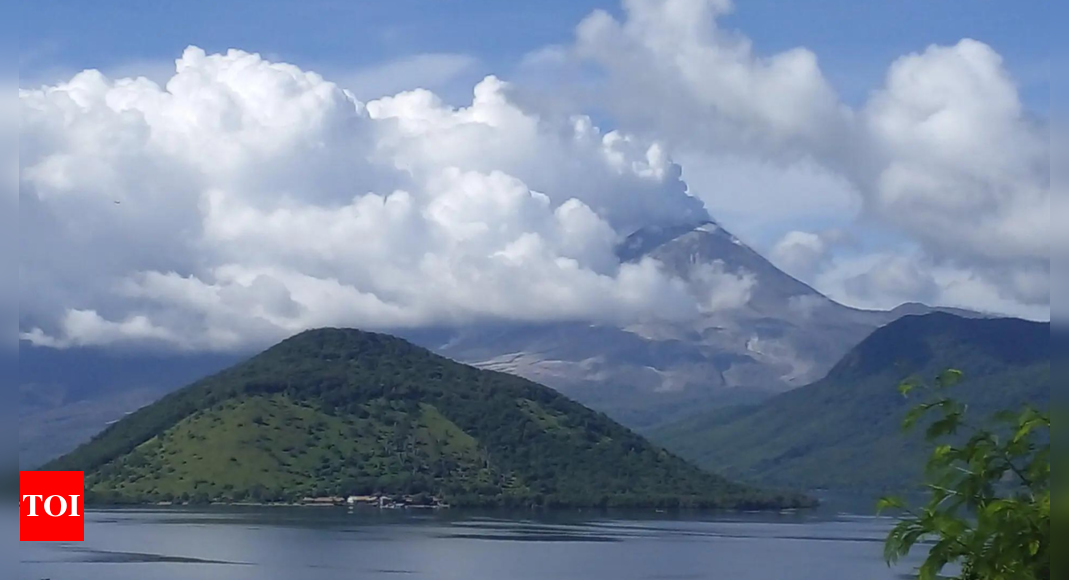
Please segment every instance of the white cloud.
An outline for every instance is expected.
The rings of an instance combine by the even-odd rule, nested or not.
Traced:
[[[666,275],[655,261],[619,264],[613,249],[622,236],[641,226],[695,220],[706,216],[702,203],[688,195],[679,170],[660,145],[617,132],[602,133],[585,116],[551,121],[530,114],[509,99],[509,85],[491,77],[478,84],[471,107],[452,109],[430,92],[417,90],[365,104],[316,74],[238,51],[213,56],[191,47],[177,62],[176,73],[163,88],[149,80],[111,79],[89,70],[62,84],[40,90],[20,90],[20,184],[22,337],[52,346],[160,342],[191,349],[239,348],[270,341],[308,327],[339,324],[375,328],[467,323],[480,320],[584,320],[626,323],[649,319],[690,317],[698,311],[735,305],[746,281],[710,278],[698,297],[683,281]]]
[[[931,47],[924,52],[903,57],[891,67],[884,89],[873,96],[863,113],[864,124],[878,169],[873,173],[869,191],[872,210],[928,244],[936,252],[963,258],[999,261],[1049,259],[1050,246],[1050,147],[1048,131],[1039,123],[1026,118],[1015,85],[1003,67],[1001,57],[989,47],[977,41],[965,40],[952,47]]]
[[[845,289],[851,297],[864,303],[884,308],[889,308],[907,301],[918,299],[929,303],[936,298],[938,287],[930,269],[908,257],[897,255],[881,255],[870,268],[843,281]]]
[[[1047,122],[1030,118],[1000,56],[987,45],[968,38],[952,46],[934,46],[896,60],[884,82],[861,108],[844,105],[825,78],[815,54],[803,47],[763,56],[744,35],[723,28],[718,21],[734,8],[730,0],[625,0],[621,19],[598,10],[577,26],[574,44],[552,50],[553,59],[540,58],[540,66],[595,67],[599,99],[623,125],[642,134],[659,136],[690,165],[706,163],[719,169],[701,171],[704,188],[717,189],[719,174],[730,184],[734,157],[784,168],[814,163],[841,179],[860,197],[862,223],[891,229],[919,247],[931,267],[967,270],[977,284],[996,289],[1001,301],[1028,307],[1049,306],[1050,202],[1050,149]],[[791,191],[771,194],[760,183],[744,193],[727,188],[695,194],[709,200],[724,199],[724,207],[739,199],[759,216],[762,201],[774,215]],[[815,198],[810,219],[836,228],[834,215],[853,213],[848,203],[821,213],[822,196]],[[813,228],[812,224],[788,226],[789,230]],[[919,292],[928,286],[904,284]]]
[[[156,341],[173,342],[178,338],[167,329],[159,327],[143,315],[135,315],[118,322],[103,319],[97,312],[90,310],[67,310],[59,324],[63,334],[59,337],[49,336],[36,327],[21,337],[40,346],[59,348],[105,344],[122,341]]]
[[[545,103],[491,76],[476,85],[470,106],[455,109],[429,90],[413,90],[366,103],[357,99],[406,85],[453,83],[476,66],[464,55],[426,55],[343,76],[339,86],[312,72],[238,51],[212,56],[191,47],[171,72],[134,80],[88,71],[40,90],[19,90],[18,182],[19,235],[20,329],[27,338],[57,346],[158,340],[185,348],[239,348],[324,324],[388,328],[494,320],[590,320],[625,324],[648,318],[678,318],[745,303],[754,281],[711,268],[687,283],[668,276],[652,261],[620,265],[612,251],[619,238],[642,226],[692,222],[712,214],[795,274],[847,303],[872,307],[917,299],[1039,317],[1050,309],[1050,150],[1046,122],[1030,119],[998,53],[972,39],[901,57],[865,105],[846,107],[828,83],[814,53],[802,47],[769,55],[717,21],[734,8],[730,0],[625,0],[623,18],[596,11],[577,27],[575,43],[544,49],[527,60],[542,68],[562,67],[579,86],[553,86]],[[603,132],[571,105],[591,99],[625,130]],[[847,252],[829,232],[842,230],[872,242],[872,229],[893,242],[865,244],[870,253]]]
[[[754,289],[757,284],[756,278],[752,273],[745,271],[736,274],[727,271],[724,262],[719,260],[708,264],[698,264],[691,268],[689,275],[692,282],[692,291],[695,295],[699,305],[699,310],[704,313],[710,313],[738,309],[749,303]]]
[[[1006,297],[1000,287],[971,269],[935,262],[917,249],[902,248],[898,250],[833,256],[815,277],[816,283],[832,298],[846,305],[870,309],[890,309],[905,302],[922,301],[927,303],[1040,320],[1050,320],[1051,308],[1049,304],[1028,305]]]
[[[577,27],[574,53],[581,59],[599,64],[607,74],[608,92],[618,97],[608,102],[627,123],[673,136],[683,143],[700,143],[703,148],[736,152],[742,149],[796,151],[808,154],[812,148],[833,144],[834,133],[845,130],[850,111],[838,103],[837,97],[820,70],[816,55],[802,47],[766,57],[757,54],[748,38],[717,26],[717,19],[733,10],[730,0],[624,0],[626,18],[620,22],[602,10],[593,13]]]
[[[828,308],[830,303],[822,296],[815,294],[806,294],[792,297],[788,300],[788,308],[803,317],[803,319],[810,319],[819,315],[822,310]]]
[[[805,281],[814,281],[842,252],[857,253],[859,242],[851,231],[837,229],[828,229],[816,232],[793,230],[786,233],[772,246],[768,257],[772,263],[792,276]]]
[[[813,275],[829,256],[829,244],[819,235],[811,232],[795,231],[790,231],[773,247],[770,257],[771,261],[786,272],[800,278],[806,279]]]

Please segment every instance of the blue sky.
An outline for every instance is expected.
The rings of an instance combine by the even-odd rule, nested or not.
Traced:
[[[578,21],[597,8],[619,15],[619,1],[551,0],[524,3],[481,0],[393,0],[389,2],[329,0],[221,2],[207,0],[107,1],[43,0],[19,3],[21,76],[33,79],[89,68],[128,70],[128,66],[169,65],[187,45],[197,45],[211,52],[235,47],[305,66],[333,70],[369,68],[384,62],[427,53],[463,54],[478,60],[477,73],[492,73],[507,77],[525,53],[549,45],[568,42]],[[1050,3],[1038,1],[1013,2],[989,0],[739,0],[735,12],[723,20],[723,26],[742,30],[762,53],[773,53],[797,46],[806,46],[818,54],[825,72],[847,102],[857,103],[880,82],[888,64],[901,55],[922,50],[930,44],[952,44],[965,37],[981,39],[1001,53],[1020,83],[1025,102],[1036,114],[1047,116],[1050,86],[1048,65],[1053,16]]]

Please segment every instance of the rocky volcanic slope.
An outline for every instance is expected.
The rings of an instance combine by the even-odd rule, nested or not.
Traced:
[[[693,285],[701,285],[708,269],[754,280],[746,303],[711,311],[686,322],[663,322],[621,327],[575,323],[466,329],[423,343],[446,355],[481,367],[513,373],[547,384],[639,430],[666,424],[697,410],[755,402],[820,379],[854,346],[879,327],[906,314],[923,314],[933,309],[915,303],[892,311],[864,311],[843,306],[783,272],[717,224],[709,222],[694,226],[644,229],[625,239],[618,252],[624,262],[651,257],[663,263],[667,270]]]

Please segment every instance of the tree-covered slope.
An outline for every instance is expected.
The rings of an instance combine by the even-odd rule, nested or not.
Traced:
[[[45,469],[86,471],[89,494],[99,500],[140,502],[170,500],[217,501],[279,501],[311,496],[383,494],[429,494],[458,505],[489,505],[779,507],[805,503],[804,497],[759,492],[699,470],[608,419],[543,386],[516,377],[462,365],[394,337],[351,330],[324,329],[300,334],[241,364],[196,383],[126,417],[77,450],[49,464]]]
[[[895,387],[910,376],[928,378],[949,367],[963,370],[966,378],[954,395],[970,405],[970,417],[980,417],[1028,403],[1045,408],[1050,402],[1050,325],[1013,319],[967,319],[940,313],[905,317],[878,330],[849,353],[826,378],[753,407],[729,409],[693,417],[653,433],[653,440],[702,466],[714,467],[727,476],[768,485],[787,485],[799,488],[877,489],[904,488],[920,480],[926,449],[917,436],[907,437],[900,431],[904,415],[918,401],[904,398]]]

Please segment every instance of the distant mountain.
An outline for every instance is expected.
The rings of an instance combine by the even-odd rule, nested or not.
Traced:
[[[352,330],[325,329],[300,334],[243,363],[176,392],[110,426],[88,444],[49,464],[44,469],[86,471],[88,494],[99,501],[146,502],[166,500],[257,501],[375,493],[437,496],[457,505],[629,506],[774,508],[805,504],[804,498],[758,492],[697,469],[608,419],[545,387],[517,377],[474,368],[446,359],[398,338]]]
[[[105,428],[110,422],[153,402],[182,386],[238,362],[240,358],[233,355],[153,353],[114,353],[94,348],[60,350],[34,347],[24,342],[19,345],[17,370],[10,373],[17,377],[19,433],[18,459],[21,469],[30,469],[71,450]]]
[[[979,421],[1002,409],[1019,409],[1025,402],[1040,407],[1050,406],[1051,370],[1050,324],[1011,319],[968,319],[942,313],[908,316],[879,329],[854,349],[823,379],[757,405],[700,414],[652,433],[653,439],[700,465],[716,468],[729,476],[764,484],[815,488],[900,489],[919,482],[928,448],[917,436],[905,436],[900,428],[905,413],[919,401],[899,395],[896,386],[907,377],[929,378],[948,367],[963,370],[967,381],[954,388],[954,396],[969,404],[970,417]]]
[[[854,310],[834,302],[807,285],[787,275],[715,222],[669,227],[651,227],[636,232],[621,243],[617,253],[624,262],[650,257],[661,261],[667,270],[692,284],[703,284],[702,274],[709,269],[754,280],[746,302],[680,322],[639,324],[626,327],[575,322],[544,324],[484,324],[458,328],[407,330],[401,335],[442,355],[483,368],[516,374],[551,387],[642,432],[676,421],[696,411],[757,402],[823,377],[846,352],[880,326],[909,314],[925,314],[934,309],[920,304],[906,304],[890,312]],[[72,449],[112,422],[188,382],[239,361],[236,355],[113,354],[99,349],[58,350],[32,347],[20,344],[19,392],[20,464],[27,469]]]
[[[617,249],[623,262],[651,258],[661,261],[667,271],[692,284],[703,284],[702,276],[712,267],[718,272],[753,279],[749,300],[681,322],[648,323],[624,327],[575,323],[536,325],[509,325],[461,329],[440,338],[420,341],[437,352],[481,367],[513,373],[546,384],[637,429],[646,430],[677,420],[695,410],[756,402],[819,379],[854,346],[879,327],[908,314],[923,314],[936,310],[920,304],[908,304],[892,311],[864,311],[843,306],[782,271],[719,225],[709,221],[697,225],[645,228],[628,237]]]

